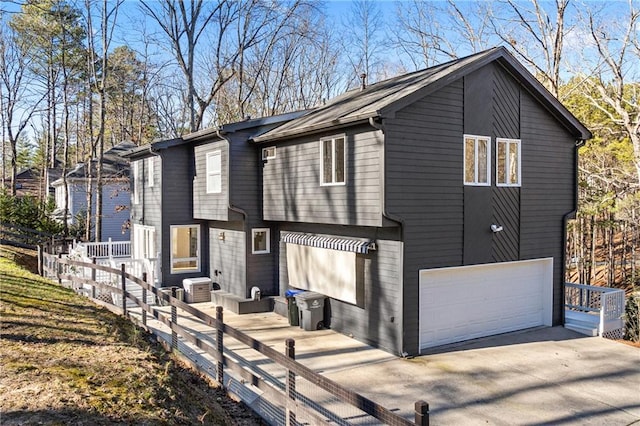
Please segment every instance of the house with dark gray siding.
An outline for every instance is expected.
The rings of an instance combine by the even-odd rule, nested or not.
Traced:
[[[274,223],[279,239],[279,292],[291,287],[316,291],[328,295],[327,321],[330,327],[398,354],[415,354],[434,346],[531,327],[563,324],[564,234],[567,220],[576,210],[576,175],[577,147],[592,134],[504,48],[498,48],[348,92],[301,117],[253,139],[256,144],[274,151],[275,157],[263,163],[263,220]]]
[[[324,325],[397,354],[417,354],[435,346],[537,326],[563,324],[564,241],[566,221],[576,210],[577,148],[592,134],[504,48],[494,49],[350,91],[317,108],[277,119],[264,126],[243,122],[189,135],[179,141],[155,143],[147,156],[161,156],[158,180],[171,180],[172,192],[162,190],[162,233],[189,228],[185,256],[162,255],[163,285],[176,284],[182,277],[208,276],[224,291],[246,298],[255,286],[266,296],[282,297],[289,288],[308,290],[325,295]],[[136,209],[134,225],[150,218]],[[170,241],[167,235],[159,251],[168,254]]]

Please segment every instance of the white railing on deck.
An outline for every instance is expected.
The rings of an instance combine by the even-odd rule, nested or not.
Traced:
[[[572,283],[565,283],[565,308],[570,310],[582,312],[595,312],[599,314],[599,320],[598,335],[604,336],[608,333],[622,328],[622,318],[624,314],[625,304],[625,295],[624,290],[611,288]]]
[[[99,259],[103,258],[124,257],[131,257],[131,241],[113,241],[110,239],[106,242],[89,242],[77,243],[74,248],[76,250],[84,257],[90,259],[95,257]]]

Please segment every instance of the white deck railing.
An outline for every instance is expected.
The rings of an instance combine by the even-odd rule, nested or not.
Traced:
[[[611,288],[602,287],[571,283],[565,283],[565,309],[578,312],[593,313],[598,315],[598,335],[604,337],[608,337],[612,336],[617,337],[623,333],[623,322],[622,318],[624,314],[625,304],[625,294],[623,290]]]
[[[113,241],[110,239],[106,242],[84,242],[75,244],[74,249],[80,253],[82,257],[91,259],[95,257],[96,259],[122,257],[131,257],[131,241]]]

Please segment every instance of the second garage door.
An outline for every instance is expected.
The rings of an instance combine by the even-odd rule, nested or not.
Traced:
[[[425,270],[420,271],[420,349],[542,325],[552,325],[553,258]]]

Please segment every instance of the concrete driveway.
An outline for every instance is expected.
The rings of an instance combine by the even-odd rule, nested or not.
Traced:
[[[597,337],[586,337],[561,327],[535,329],[482,339],[441,349],[437,352],[410,359],[398,358],[329,330],[306,332],[296,327],[289,327],[284,318],[271,313],[240,316],[226,315],[225,321],[270,345],[284,350],[284,338],[296,338],[296,358],[309,367],[400,414],[413,419],[413,402],[423,399],[430,403],[432,425],[511,425],[566,424],[621,425],[640,424],[640,349]]]

